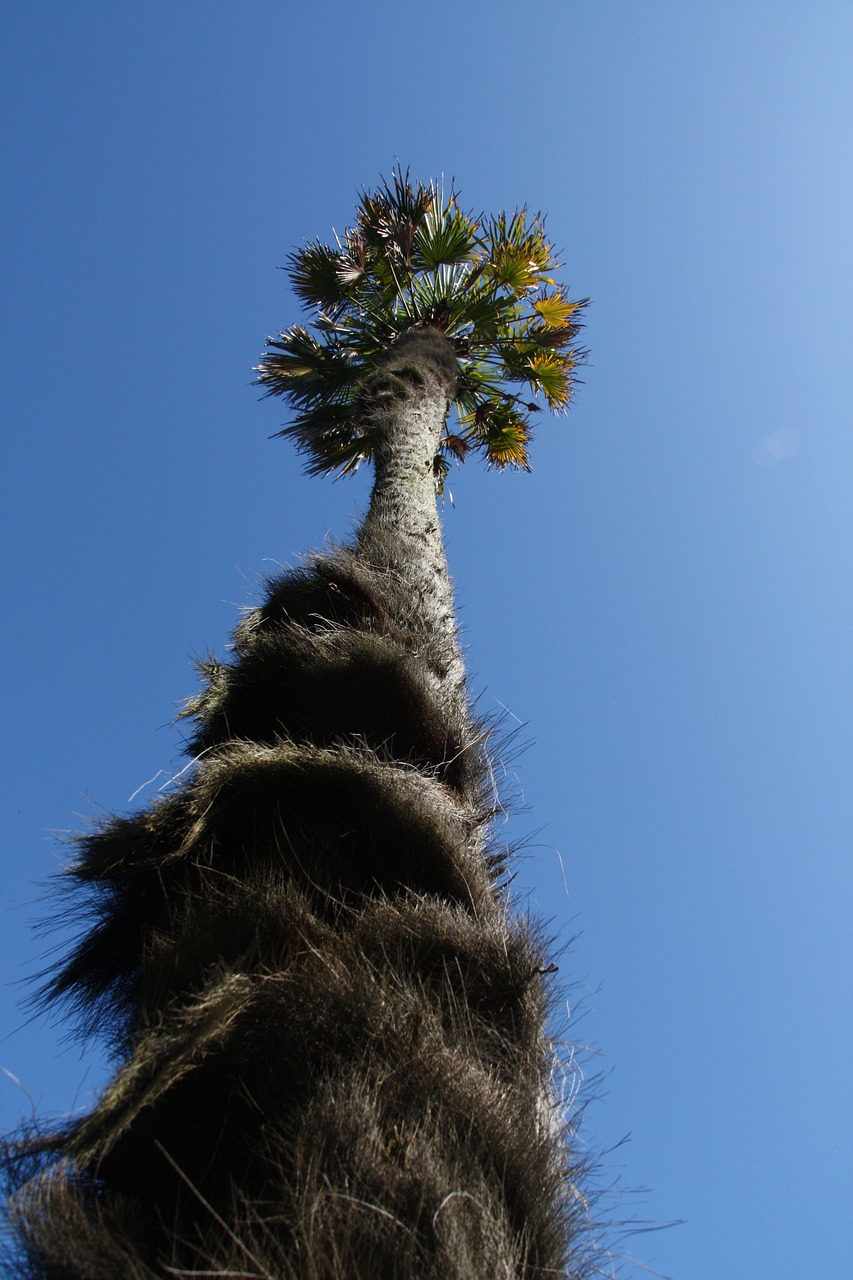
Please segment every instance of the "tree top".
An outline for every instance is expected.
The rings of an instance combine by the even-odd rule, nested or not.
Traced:
[[[560,265],[546,236],[543,216],[521,208],[512,214],[474,215],[459,208],[456,187],[433,180],[424,186],[397,167],[375,190],[360,193],[354,225],[330,244],[317,240],[287,255],[291,286],[313,321],[310,328],[298,323],[268,339],[257,373],[266,395],[282,395],[295,415],[277,435],[293,438],[306,455],[309,473],[354,472],[372,453],[369,427],[359,414],[360,391],[384,354],[403,333],[422,327],[440,332],[451,344],[459,365],[454,408],[435,461],[437,485],[441,489],[451,459],[479,452],[490,466],[528,468],[532,416],[544,407],[565,412],[572,399],[575,369],[586,353],[576,344],[587,299],[572,301],[553,275]]]

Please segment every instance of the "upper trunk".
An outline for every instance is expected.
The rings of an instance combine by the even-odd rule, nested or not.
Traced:
[[[459,369],[451,343],[434,329],[416,329],[402,335],[365,388],[364,407],[372,438],[375,466],[375,480],[369,509],[358,538],[358,554],[373,567],[390,572],[408,588],[411,596],[410,628],[422,645],[422,655],[442,689],[442,695],[453,703],[463,696],[464,672],[457,636],[452,590],[436,505],[434,463],[455,389]]]

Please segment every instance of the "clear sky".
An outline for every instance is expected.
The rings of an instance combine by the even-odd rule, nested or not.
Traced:
[[[445,521],[472,679],[485,711],[504,713],[530,747],[506,766],[526,810],[507,823],[508,838],[526,840],[518,891],[570,949],[561,960],[589,1076],[601,1077],[581,1133],[602,1156],[602,1183],[624,1189],[613,1216],[682,1226],[614,1241],[622,1276],[638,1280],[648,1267],[680,1280],[788,1280],[849,1275],[853,1250],[851,907],[853,352],[853,5],[829,0],[596,0],[259,3],[254,0],[7,0],[2,8],[3,194],[4,649],[3,859],[0,869],[0,1065],[21,1083],[0,1074],[0,1125],[87,1104],[106,1073],[98,1047],[85,1054],[18,1004],[49,943],[32,935],[40,885],[67,855],[57,835],[156,791],[182,763],[174,709],[196,687],[189,654],[223,649],[241,606],[256,596],[260,573],[353,528],[368,483],[307,480],[290,446],[268,438],[282,422],[283,406],[258,400],[251,373],[266,335],[298,318],[281,265],[290,246],[348,225],[356,192],[400,160],[418,176],[454,175],[471,209],[542,208],[575,295],[590,295],[585,380],[569,418],[541,421],[530,476],[454,470]]]

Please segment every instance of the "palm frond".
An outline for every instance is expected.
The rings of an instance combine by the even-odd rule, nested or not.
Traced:
[[[342,265],[344,260],[341,252],[317,242],[289,253],[288,260],[291,286],[306,308],[320,307],[330,312],[343,304],[346,298],[347,280]]]
[[[360,378],[357,356],[350,350],[334,342],[320,343],[302,326],[294,326],[277,337],[267,341],[267,354],[257,367],[258,383],[265,387],[265,395],[284,395],[295,408],[329,399],[347,400]]]
[[[476,442],[484,454],[489,465],[500,468],[509,467],[529,469],[528,447],[529,435],[529,424],[515,404],[503,398],[480,404],[474,413],[462,420],[469,439]]]
[[[530,359],[529,363],[531,372],[528,380],[535,390],[541,390],[552,409],[564,408],[570,397],[569,375],[572,363],[564,356],[554,351],[542,351]]]
[[[431,271],[443,265],[454,265],[476,261],[478,253],[478,224],[474,219],[460,211],[455,202],[455,195],[452,190],[446,202],[438,190],[434,188],[434,197],[415,233],[413,241],[413,257],[415,265],[420,269]]]
[[[545,325],[552,329],[561,330],[565,328],[570,318],[580,304],[570,302],[561,288],[552,293],[544,293],[533,301],[531,305],[541,318]]]

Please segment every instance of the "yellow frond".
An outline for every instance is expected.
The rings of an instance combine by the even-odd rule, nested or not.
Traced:
[[[576,305],[568,301],[560,292],[534,299],[532,305],[548,328],[558,329],[564,327],[572,313],[576,309]]]
[[[543,351],[530,358],[528,363],[530,368],[529,381],[534,388],[542,391],[552,409],[564,408],[569,402],[571,394],[569,376],[572,363],[555,351]]]

